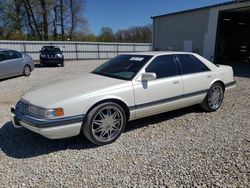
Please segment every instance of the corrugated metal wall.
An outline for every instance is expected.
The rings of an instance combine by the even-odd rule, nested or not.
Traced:
[[[204,36],[207,31],[208,27],[209,15],[209,9],[202,9],[204,10],[199,10],[191,12],[179,13],[173,14],[171,15],[161,16],[153,18],[153,50],[168,50],[183,51],[184,41],[191,40],[193,41],[193,47],[192,51],[197,51],[201,53],[203,52]]]
[[[59,46],[63,52],[65,59],[77,60],[80,59],[106,59],[111,58],[119,54],[129,52],[140,52],[151,51],[152,47],[150,43],[111,43],[89,42],[81,42],[47,41],[8,41],[2,40],[0,43],[0,48],[12,49],[23,52],[28,54],[35,60],[39,60],[39,56],[41,48],[45,45],[52,45]]]

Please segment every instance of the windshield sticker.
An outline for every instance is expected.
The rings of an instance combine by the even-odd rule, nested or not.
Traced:
[[[128,60],[135,61],[141,61],[145,58],[139,57],[133,57]]]

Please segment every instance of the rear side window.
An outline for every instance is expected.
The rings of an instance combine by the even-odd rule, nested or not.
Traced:
[[[14,51],[7,51],[7,53],[8,59],[12,59],[21,58],[22,56],[22,54],[18,52]]]
[[[208,67],[202,62],[198,59],[192,55],[184,54],[177,54],[178,58],[181,65],[181,68],[182,74],[186,74],[197,73],[201,72],[210,71]]]
[[[157,77],[158,78],[162,78],[175,76],[179,74],[178,68],[176,63],[174,59],[174,56],[170,55],[163,55],[165,56],[160,56],[155,58],[148,66],[146,69],[146,72],[151,72],[156,73]]]

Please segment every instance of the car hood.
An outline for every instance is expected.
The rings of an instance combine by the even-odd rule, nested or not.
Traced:
[[[126,81],[107,77],[90,73],[86,75],[78,78],[68,80],[55,82],[33,88],[24,95],[21,98],[31,104],[42,107],[47,108],[53,108],[57,105],[69,100],[76,98],[82,97],[87,98],[88,96],[97,94],[101,92],[109,91],[115,89],[123,87],[131,81]]]

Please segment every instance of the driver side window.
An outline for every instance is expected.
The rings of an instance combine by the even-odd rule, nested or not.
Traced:
[[[174,59],[174,56],[172,55],[162,55],[164,56],[159,56],[154,59],[148,66],[146,69],[146,72],[149,72],[156,73],[157,77],[157,79],[162,78],[171,77],[179,75],[179,72],[178,67]]]
[[[0,51],[0,61],[6,60],[7,58],[6,52],[4,51]]]

